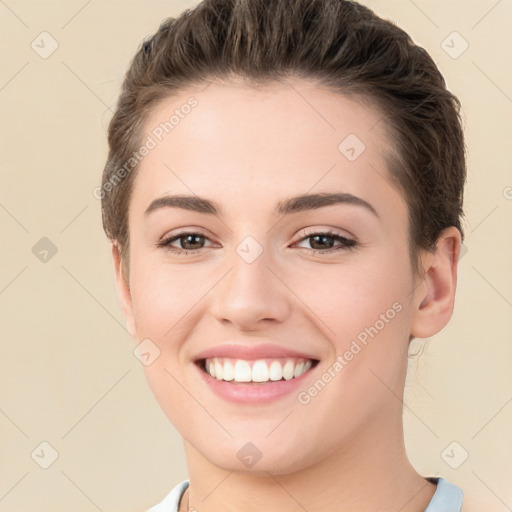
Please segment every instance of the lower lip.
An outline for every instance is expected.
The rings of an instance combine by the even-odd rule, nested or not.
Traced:
[[[215,394],[224,399],[237,403],[263,404],[272,402],[291,393],[301,386],[309,376],[317,364],[313,366],[307,371],[298,377],[289,380],[271,381],[260,383],[248,383],[219,380],[211,376],[202,370],[198,364],[194,364],[201,377],[205,383]]]

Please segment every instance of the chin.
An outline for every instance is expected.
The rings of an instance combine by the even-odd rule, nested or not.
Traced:
[[[309,466],[312,462],[308,464],[307,459],[310,455],[304,451],[304,441],[292,446],[283,447],[281,442],[277,442],[282,448],[278,450],[275,444],[264,438],[259,443],[257,439],[253,442],[245,440],[231,439],[222,444],[214,443],[216,447],[215,451],[211,451],[212,445],[206,446],[196,445],[196,450],[212,464],[226,471],[242,473],[249,475],[268,477],[269,473],[273,475],[281,475],[293,473]],[[294,436],[290,434],[289,438],[298,440],[304,438],[300,436]]]

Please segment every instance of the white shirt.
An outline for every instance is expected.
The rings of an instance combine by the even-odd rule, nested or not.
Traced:
[[[463,493],[461,489],[442,478],[427,478],[433,483],[437,483],[437,489],[428,506],[424,512],[460,512],[462,507]],[[189,480],[185,480],[175,486],[167,496],[158,504],[152,507],[148,512],[178,512],[180,501],[185,491],[189,485]]]

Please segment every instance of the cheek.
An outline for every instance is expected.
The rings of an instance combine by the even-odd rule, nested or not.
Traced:
[[[193,271],[193,265],[167,265],[149,258],[134,263],[132,294],[133,311],[138,341],[149,339],[155,346],[155,350],[158,355],[151,364],[144,365],[144,371],[148,382],[158,402],[172,424],[176,426],[180,432],[187,433],[187,414],[198,414],[193,409],[193,405],[183,387],[185,373],[187,369],[183,360],[181,348],[189,337],[194,322],[197,322],[196,308],[213,282],[211,272],[201,271],[198,264]]]
[[[297,295],[308,297],[307,304],[314,312],[317,318],[315,325],[322,330],[332,352],[325,359],[323,371],[318,380],[301,389],[299,398],[300,404],[307,404],[306,410],[321,416],[324,410],[330,410],[329,423],[342,434],[339,425],[343,425],[348,433],[360,421],[364,421],[387,407],[395,408],[401,403],[395,399],[402,394],[404,373],[406,368],[410,317],[408,294],[410,290],[409,272],[397,270],[403,267],[400,261],[383,257],[377,262],[356,268],[339,268],[335,273],[332,269],[317,273],[315,280],[304,280],[297,284]]]
[[[153,337],[161,339],[172,335],[174,330],[202,299],[215,282],[211,269],[204,265],[167,265],[153,258],[140,259],[140,262],[134,262],[132,294],[133,310],[138,336]]]
[[[396,309],[404,309],[409,297],[412,285],[407,259],[400,254],[388,254],[381,252],[378,256],[366,258],[362,261],[354,259],[346,264],[319,265],[315,267],[301,268],[299,272],[290,271],[285,280],[293,291],[302,301],[305,307],[297,303],[297,307],[310,316],[312,322],[321,327],[327,338],[331,339],[336,349],[344,349],[346,343],[366,328],[375,324],[382,314],[395,320],[401,317],[399,322],[406,320],[406,315],[396,315]]]
[[[329,389],[317,401],[315,407],[323,407],[332,402],[347,404],[348,409],[359,411],[362,416],[380,407],[393,395],[382,381],[400,396],[402,381],[407,363],[407,355],[411,316],[409,306],[412,283],[407,254],[391,251],[380,251],[379,256],[353,265],[327,265],[320,267],[312,276],[303,271],[300,279],[295,281],[294,290],[299,296],[304,298],[308,308],[315,313],[312,320],[328,342],[330,352],[327,356],[324,377]],[[344,415],[347,409],[341,407],[339,414]],[[306,393],[305,400],[310,398],[308,390],[302,390]]]

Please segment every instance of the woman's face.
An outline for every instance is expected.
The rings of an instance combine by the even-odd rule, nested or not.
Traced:
[[[191,88],[158,104],[145,124],[143,157],[134,183],[129,208],[130,266],[130,292],[119,284],[130,330],[140,343],[146,376],[161,406],[190,449],[213,464],[228,470],[281,473],[297,470],[364,445],[368,449],[401,434],[401,404],[409,343],[423,289],[416,281],[409,261],[407,206],[399,190],[392,185],[384,159],[390,148],[380,115],[367,105],[295,78],[288,86],[276,84],[260,89],[238,83],[213,83],[206,88]],[[204,365],[216,367],[216,377],[205,374]],[[187,196],[180,206],[167,197]]]

